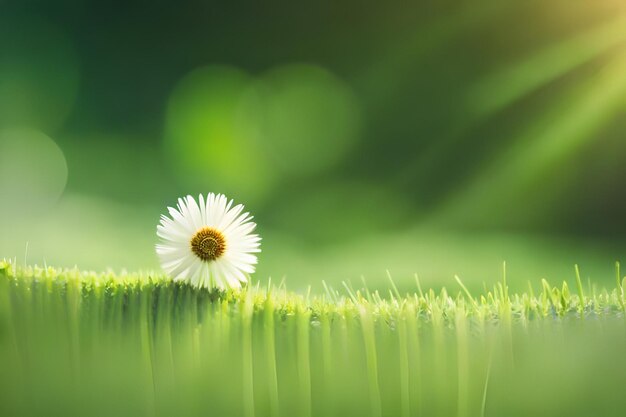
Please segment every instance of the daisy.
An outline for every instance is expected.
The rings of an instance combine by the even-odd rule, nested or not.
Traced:
[[[242,284],[248,282],[249,274],[254,273],[257,260],[255,253],[260,252],[260,236],[252,233],[256,226],[248,212],[242,214],[244,206],[240,204],[233,207],[233,200],[228,201],[224,195],[211,193],[205,197],[199,194],[199,203],[190,195],[184,198],[179,198],[177,208],[167,207],[171,218],[163,215],[157,228],[157,235],[162,241],[156,245],[156,251],[163,269],[176,281],[185,281],[197,287],[214,288],[240,288]]]

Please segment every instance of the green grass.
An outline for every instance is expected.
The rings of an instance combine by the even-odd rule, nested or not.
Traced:
[[[603,289],[584,282],[574,273],[572,288],[566,282],[555,287],[545,282],[522,293],[510,293],[505,279],[481,294],[471,294],[459,279],[457,288],[433,292],[416,284],[414,293],[401,294],[391,281],[387,294],[347,286],[340,291],[330,288],[322,295],[289,293],[282,285],[253,286],[238,292],[211,292],[172,282],[159,274],[139,273],[112,274],[16,266],[4,262],[0,264],[0,415],[202,416],[431,416],[624,415],[626,400],[622,394],[626,376],[626,364],[622,356],[626,346],[623,281],[617,268],[614,288]]]

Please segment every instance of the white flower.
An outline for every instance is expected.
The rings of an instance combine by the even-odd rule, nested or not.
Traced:
[[[167,207],[171,218],[163,215],[157,228],[157,234],[161,241],[155,248],[163,269],[176,281],[186,281],[197,287],[217,288],[240,288],[242,284],[248,282],[249,274],[254,273],[257,260],[255,253],[260,252],[260,236],[252,233],[256,226],[248,212],[242,214],[244,206],[240,204],[233,207],[233,200],[228,201],[224,195],[209,193],[205,199],[203,195],[199,195],[199,203],[190,195],[184,198],[179,198],[177,208]]]

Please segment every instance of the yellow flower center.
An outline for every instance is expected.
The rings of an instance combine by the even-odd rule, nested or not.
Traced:
[[[204,227],[196,232],[191,241],[191,249],[199,258],[205,261],[209,261],[216,260],[224,254],[226,247],[226,242],[223,234],[214,228]]]

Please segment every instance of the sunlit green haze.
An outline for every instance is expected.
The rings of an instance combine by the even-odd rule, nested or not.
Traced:
[[[552,288],[547,282],[522,294],[510,294],[505,279],[480,295],[468,293],[460,279],[456,288],[435,293],[415,284],[415,293],[399,294],[391,281],[386,294],[347,287],[338,292],[330,288],[323,297],[297,295],[275,285],[251,287],[235,293],[199,290],[147,273],[116,275],[32,268],[17,269],[5,262],[0,269],[0,415],[203,416],[435,416],[622,415],[626,402],[622,393],[626,377],[626,366],[622,358],[626,343],[624,296],[618,270],[616,287],[606,291],[577,279]]]

